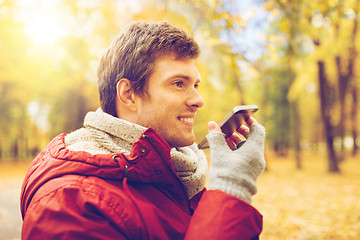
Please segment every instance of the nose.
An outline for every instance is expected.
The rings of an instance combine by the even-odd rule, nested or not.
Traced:
[[[187,99],[186,104],[188,107],[192,107],[201,108],[205,103],[203,99],[197,90],[197,89],[193,88],[188,98]]]

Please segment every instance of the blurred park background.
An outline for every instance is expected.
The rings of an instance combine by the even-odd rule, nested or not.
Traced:
[[[261,239],[360,239],[360,180],[359,129],[360,41],[360,0],[128,0],[0,0],[0,183],[0,239],[19,239],[21,221],[17,204],[21,181],[29,162],[53,137],[62,132],[70,132],[82,126],[83,118],[88,111],[96,110],[99,106],[96,71],[99,58],[123,26],[134,20],[167,21],[190,32],[199,44],[202,52],[197,65],[203,80],[200,91],[206,103],[197,116],[195,131],[199,142],[207,133],[207,122],[211,120],[220,121],[234,106],[244,104],[256,104],[260,108],[254,117],[267,128],[266,150],[267,170],[259,179],[259,193],[254,199],[254,205],[264,214],[264,231]],[[13,212],[9,210],[8,205],[15,206]]]

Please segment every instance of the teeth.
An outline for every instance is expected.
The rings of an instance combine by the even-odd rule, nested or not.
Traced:
[[[180,118],[180,121],[192,123],[193,122],[193,118]]]

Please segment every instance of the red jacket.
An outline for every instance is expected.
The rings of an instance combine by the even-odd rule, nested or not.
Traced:
[[[23,220],[22,239],[185,239],[257,239],[262,229],[262,215],[250,205],[232,196],[217,190],[204,190],[189,201],[187,197],[183,186],[172,165],[169,145],[150,127],[134,144],[130,154],[104,154],[92,155],[86,152],[67,150],[64,141],[65,134],[58,135],[34,160],[30,166],[23,183],[21,197],[21,208]]]

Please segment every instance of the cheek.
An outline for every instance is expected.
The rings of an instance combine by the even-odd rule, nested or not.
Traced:
[[[138,121],[140,124],[141,125],[145,127],[153,127],[156,131],[157,129],[157,128],[163,124],[164,124],[164,120],[162,117],[164,113],[163,112],[162,113],[163,109],[155,107],[154,105],[147,105],[149,106],[144,106],[143,109],[139,115],[139,119]]]
[[[171,131],[170,130],[176,127],[176,123],[178,112],[176,109],[178,109],[177,101],[171,101],[175,99],[168,96],[160,95],[152,96],[151,101],[142,102],[140,107],[140,111],[138,116],[138,120],[139,124],[145,127],[153,127],[156,131],[161,132]]]
[[[165,111],[167,110],[163,108],[161,109],[154,109],[153,112],[148,112],[148,114],[144,115],[144,121],[146,121],[148,125],[147,127],[151,127],[155,129],[160,135],[166,139],[169,134],[171,134],[176,127],[175,122],[171,119],[169,111]]]

